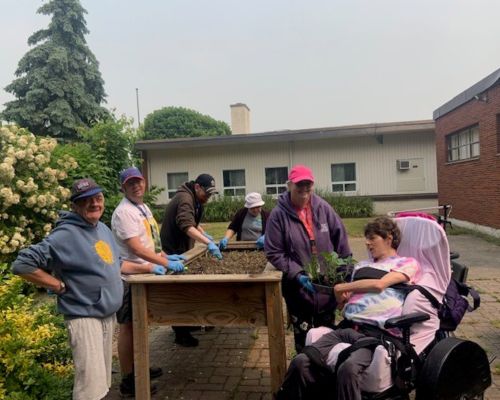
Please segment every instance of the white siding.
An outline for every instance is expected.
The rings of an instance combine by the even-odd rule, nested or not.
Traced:
[[[289,167],[299,163],[311,166],[316,178],[316,187],[331,190],[331,163],[356,163],[357,195],[391,195],[421,193],[437,193],[435,142],[435,133],[422,134],[398,134],[384,135],[382,144],[373,137],[362,137],[327,139],[266,144],[256,144],[241,146],[221,146],[168,150],[148,150],[150,184],[166,188],[166,173],[187,172],[191,180],[201,173],[208,173],[214,176],[218,190],[223,192],[222,170],[245,169],[246,193],[252,191],[265,192],[265,177],[264,168],[269,167]],[[424,183],[422,190],[403,192],[397,190],[398,172],[396,165],[397,159],[423,159]],[[159,199],[160,204],[168,202],[165,191]]]

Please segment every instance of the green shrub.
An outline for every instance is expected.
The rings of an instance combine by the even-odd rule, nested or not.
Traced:
[[[370,198],[364,197],[344,196],[321,190],[316,190],[317,194],[327,201],[342,218],[349,218],[370,217],[373,213],[373,203]],[[205,207],[203,222],[222,222],[231,220],[236,212],[244,206],[244,197],[216,196],[211,199]],[[264,195],[263,200],[265,201],[264,210],[271,211],[276,205],[277,199],[269,195]],[[160,223],[163,219],[165,206],[155,206],[153,212],[157,221]]]
[[[373,213],[373,203],[372,199],[368,197],[348,196],[337,194],[323,190],[316,190],[315,192],[331,205],[341,218],[353,218],[370,217]]]
[[[62,316],[56,315],[54,301],[35,304],[33,296],[22,294],[24,284],[22,278],[15,276],[10,276],[0,282],[0,349],[0,399],[19,400],[26,400],[39,399],[43,400],[56,399],[70,399],[71,395],[73,375],[73,365],[67,335]],[[0,269],[6,269],[6,264],[0,265]]]
[[[123,117],[119,118],[111,116],[106,120],[95,124],[92,128],[81,131],[82,142],[77,142],[60,145],[55,149],[54,154],[56,158],[71,156],[79,165],[69,173],[65,183],[70,188],[74,180],[91,176],[104,190],[105,198],[105,211],[100,221],[110,226],[111,215],[123,196],[120,191],[119,178],[120,171],[132,165],[140,166],[140,160],[133,156],[133,147],[138,135],[132,127],[131,121]],[[153,186],[145,195],[145,202],[151,204],[163,190]]]
[[[62,185],[68,175],[76,166],[75,160],[65,154],[54,161],[52,154],[56,144],[55,139],[36,137],[26,130],[13,125],[0,127],[0,262],[9,262],[13,260],[19,250],[34,242],[40,241],[52,230],[53,224],[57,218],[57,211],[68,207],[66,203],[70,193],[69,189]]]

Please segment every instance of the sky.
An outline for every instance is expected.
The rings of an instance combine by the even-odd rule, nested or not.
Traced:
[[[183,106],[230,123],[230,104],[243,102],[251,109],[251,132],[258,132],[430,119],[435,109],[500,67],[500,1],[495,0],[142,0],[80,0],[86,10],[87,42],[99,62],[107,96],[106,106],[137,121],[136,87],[138,91],[140,122],[152,111],[168,106]],[[35,13],[43,0],[0,0],[2,10],[0,44],[0,111],[5,102],[14,98],[2,89],[13,80],[18,62],[28,49],[27,40],[32,33],[47,26],[50,18]]]

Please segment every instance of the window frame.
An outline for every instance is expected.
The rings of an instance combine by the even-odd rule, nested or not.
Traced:
[[[264,169],[265,191],[266,195],[277,196],[287,190],[288,170],[288,166],[283,166],[285,167],[265,167]],[[267,179],[268,174],[268,170],[277,170],[280,169],[284,169],[285,171],[285,179],[284,183],[272,183],[268,184]],[[274,193],[269,193],[268,190],[271,189],[275,189]],[[275,174],[277,178],[277,176],[279,174]],[[281,191],[279,190],[282,189]]]
[[[451,163],[470,160],[479,159],[480,155],[480,145],[479,124],[476,124],[452,133],[446,136],[446,162]],[[476,133],[477,135],[477,140],[473,140]]]
[[[224,196],[236,197],[245,196],[246,194],[246,169],[232,169],[230,170],[222,170],[223,180],[223,192]],[[244,184],[243,186],[239,185],[232,185],[226,186],[226,178],[225,174],[233,172],[240,172],[241,170],[243,173],[243,178]],[[228,179],[230,180],[231,176],[229,175]],[[240,192],[243,191],[243,193]]]
[[[331,177],[331,189],[332,193],[340,193],[348,195],[356,194],[358,190],[357,178],[356,169],[356,162],[345,162],[343,163],[331,163],[330,167]],[[352,165],[354,169],[354,180],[346,180],[345,171],[345,167],[344,168],[344,180],[339,181],[335,181],[333,172],[334,166],[343,166],[347,165]],[[334,190],[334,185],[342,185],[342,190]],[[354,190],[346,190],[347,185],[354,185]]]
[[[189,174],[186,170],[186,172],[168,172],[167,175],[167,182],[166,186],[167,192],[167,197],[169,200],[173,198],[178,189],[179,186],[183,183],[187,181],[189,181]],[[172,189],[169,188],[169,175],[181,175],[181,174],[186,176],[185,180],[184,177],[182,181],[182,182],[174,188]]]

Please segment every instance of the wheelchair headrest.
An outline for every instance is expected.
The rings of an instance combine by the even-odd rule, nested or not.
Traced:
[[[434,220],[420,216],[403,216],[395,218],[397,224],[401,231],[401,242],[397,251],[400,256],[413,257],[418,261],[421,267],[423,276],[421,277],[420,284],[429,289],[439,300],[443,297],[451,278],[451,272],[450,255],[448,241],[445,233],[442,227]]]

